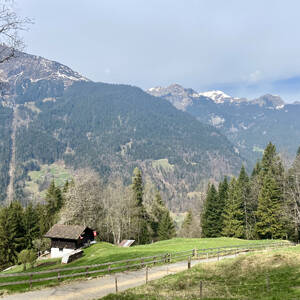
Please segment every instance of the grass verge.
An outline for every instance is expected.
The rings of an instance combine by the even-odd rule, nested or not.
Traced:
[[[300,246],[295,247],[259,253],[253,253],[240,256],[234,259],[227,259],[218,263],[204,263],[189,270],[154,281],[146,285],[123,292],[116,295],[112,294],[102,298],[108,300],[140,300],[145,299],[149,300],[186,299],[243,299],[248,300],[252,299],[269,300],[285,300],[300,299]],[[202,281],[202,298],[200,298],[200,287]]]
[[[95,264],[99,264],[149,256],[153,256],[168,253],[172,253],[181,251],[190,250],[195,248],[202,249],[229,246],[261,244],[262,243],[271,243],[267,240],[261,241],[252,241],[230,238],[198,239],[191,239],[175,238],[177,239],[168,240],[155,243],[148,245],[144,245],[127,248],[121,248],[105,242],[96,244],[88,248],[84,249],[84,256],[76,261],[67,265],[61,265],[59,260],[46,260],[40,261],[36,267],[32,269],[28,269],[27,272],[35,272],[60,268],[64,268],[89,265]],[[6,286],[0,287],[0,291],[4,291],[9,293],[14,292],[23,292],[30,289],[29,284],[21,284],[23,285]],[[56,285],[63,281],[71,281],[72,279],[61,279],[60,282],[56,279],[38,283],[33,283],[32,288],[38,288]],[[30,279],[28,277],[0,278],[0,283],[6,281],[17,281]],[[52,274],[44,274],[34,275],[32,279],[44,278],[56,276],[57,272]],[[21,266],[17,266],[6,273],[22,272]],[[61,275],[79,272],[78,271],[71,271],[61,272]],[[90,276],[98,276],[106,273],[98,273]],[[77,277],[72,280],[79,278]]]

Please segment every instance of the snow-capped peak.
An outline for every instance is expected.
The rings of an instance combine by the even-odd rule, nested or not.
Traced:
[[[224,101],[230,101],[234,99],[234,98],[219,90],[211,90],[213,91],[202,92],[204,93],[199,93],[198,96],[203,96],[211,99],[216,103],[224,103]]]

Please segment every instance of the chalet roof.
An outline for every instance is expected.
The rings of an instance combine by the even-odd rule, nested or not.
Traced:
[[[69,225],[55,224],[45,235],[45,237],[49,238],[53,238],[72,239],[76,239],[76,241],[83,232],[84,232],[87,227],[82,225]]]

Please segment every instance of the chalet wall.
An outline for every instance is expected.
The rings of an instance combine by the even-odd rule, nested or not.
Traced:
[[[63,248],[64,249],[60,250],[62,248],[51,248],[51,258],[57,258],[62,257],[67,254],[69,254],[75,250],[71,249]]]
[[[73,249],[73,250],[77,248],[77,242],[76,240],[58,239],[52,238],[51,241],[51,248],[62,248]]]

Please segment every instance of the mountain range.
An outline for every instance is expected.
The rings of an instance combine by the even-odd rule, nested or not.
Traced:
[[[173,84],[168,87],[157,87],[146,90],[150,94],[165,99],[178,109],[187,112],[201,122],[211,125],[218,129],[233,143],[235,148],[248,162],[249,166],[253,166],[258,158],[260,158],[263,150],[269,141],[273,142],[277,147],[280,152],[288,158],[294,158],[295,154],[300,144],[300,124],[299,120],[300,110],[300,106],[298,102],[290,104],[285,103],[279,96],[267,94],[256,99],[236,98],[228,95],[221,91],[211,91],[199,93],[192,89],[185,88],[177,84]]]
[[[80,168],[92,168],[100,174],[104,181],[119,176],[123,178],[125,185],[130,183],[133,169],[137,166],[142,169],[145,180],[160,189],[169,206],[174,210],[186,210],[191,199],[204,189],[208,180],[218,181],[225,175],[237,174],[244,158],[237,153],[237,149],[220,130],[208,122],[201,122],[188,112],[179,110],[163,98],[150,95],[141,89],[133,86],[115,84],[95,83],[64,65],[34,55],[18,52],[16,58],[4,63],[0,66],[2,87],[0,114],[0,176],[1,180],[0,189],[1,201],[18,199],[25,203],[30,200],[39,201],[43,199],[36,195],[44,190],[51,179],[59,174],[51,173],[51,166],[58,164],[71,173]],[[50,169],[49,174],[42,173],[46,166]]]

